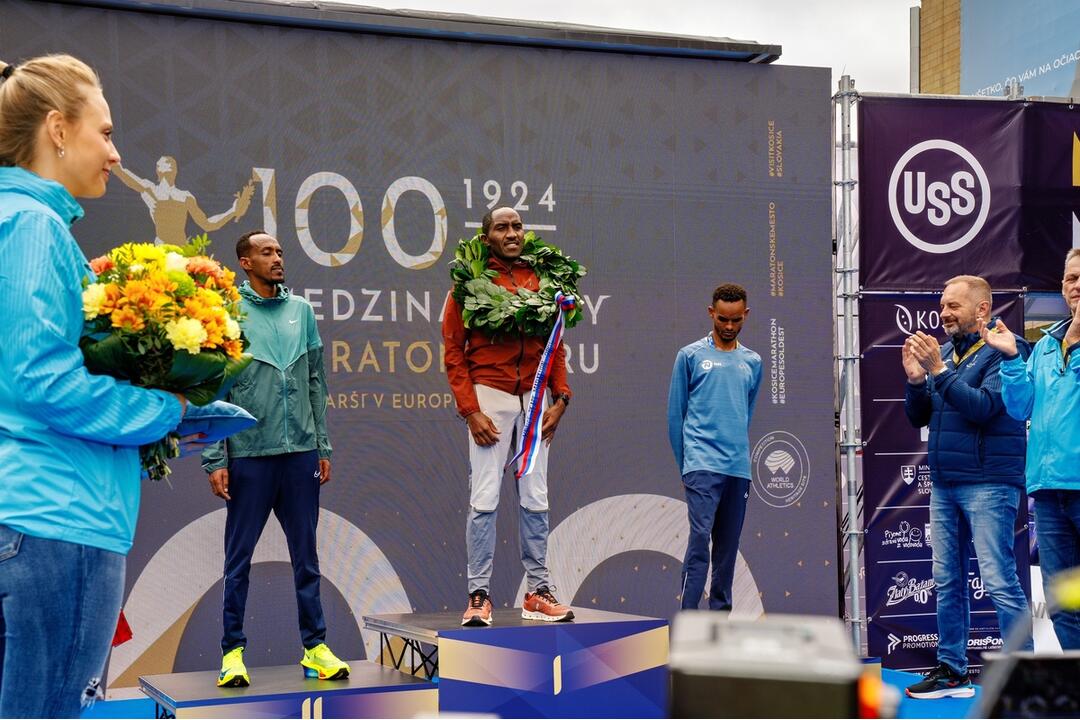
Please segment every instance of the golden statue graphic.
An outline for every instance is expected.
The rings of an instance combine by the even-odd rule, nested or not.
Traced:
[[[187,238],[186,227],[189,216],[203,231],[211,232],[220,228],[231,220],[236,221],[246,213],[254,190],[253,181],[249,180],[240,191],[234,194],[235,200],[231,207],[223,213],[208,217],[200,207],[194,195],[176,187],[177,163],[172,156],[162,156],[156,163],[157,183],[139,177],[123,166],[117,164],[112,171],[125,185],[139,193],[149,210],[156,232],[156,242],[177,245],[185,244]]]

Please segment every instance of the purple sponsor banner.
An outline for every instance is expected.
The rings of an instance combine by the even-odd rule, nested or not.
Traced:
[[[860,283],[870,290],[937,290],[949,276],[974,273],[985,278],[996,288],[1055,292],[1060,288],[1062,258],[1069,248],[1080,246],[1080,110],[1060,103],[943,99],[866,97],[860,103],[859,191],[861,254]]]
[[[979,274],[997,288],[1043,287],[1036,281],[1045,279],[1020,272],[1023,249],[1020,240],[1023,108],[1021,103],[969,100],[863,97],[859,107],[859,151],[860,281],[863,287],[876,290],[939,290],[947,278],[960,274]]]
[[[1023,222],[1021,239],[1023,247],[1033,249],[1023,255],[1023,271],[1026,276],[1046,275],[1045,284],[1036,289],[1059,292],[1065,255],[1070,248],[1080,246],[1080,135],[1080,109],[1062,103],[1033,103],[1025,109],[1024,164],[1022,191]]]
[[[906,418],[903,399],[906,380],[900,363],[900,347],[907,336],[921,330],[945,342],[939,315],[940,294],[864,294],[860,307],[860,337],[864,349],[860,369],[864,447],[863,466],[865,525],[865,556],[869,654],[881,656],[886,667],[911,670],[934,666],[937,643],[936,607],[932,566],[932,536],[929,514],[931,485],[925,429],[913,428]],[[980,665],[980,652],[1001,646],[996,617],[973,558],[968,578],[972,614],[968,644],[969,663]],[[994,313],[1003,317],[1008,327],[1022,328],[1022,303],[1017,293],[995,294]],[[1028,593],[1027,516],[1018,517],[1016,544],[1018,571]]]

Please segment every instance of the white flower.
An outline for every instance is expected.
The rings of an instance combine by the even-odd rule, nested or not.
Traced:
[[[167,272],[177,271],[182,272],[186,272],[186,268],[188,259],[178,253],[172,252],[168,252],[165,256],[165,267]]]

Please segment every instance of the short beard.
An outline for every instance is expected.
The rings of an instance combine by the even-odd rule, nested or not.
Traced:
[[[967,335],[977,332],[978,328],[977,324],[969,329],[965,329],[962,325],[958,323],[957,325],[957,329],[955,333],[950,333],[950,337],[957,339],[962,338]]]

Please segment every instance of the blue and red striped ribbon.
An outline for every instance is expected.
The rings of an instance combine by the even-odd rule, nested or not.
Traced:
[[[543,399],[550,376],[557,350],[561,342],[564,328],[565,315],[575,309],[576,301],[573,296],[556,292],[555,301],[559,309],[556,321],[542,355],[535,376],[525,420],[518,443],[518,450],[514,457],[509,460],[507,467],[512,466],[520,457],[521,463],[514,476],[519,479],[533,470],[541,441]]]

